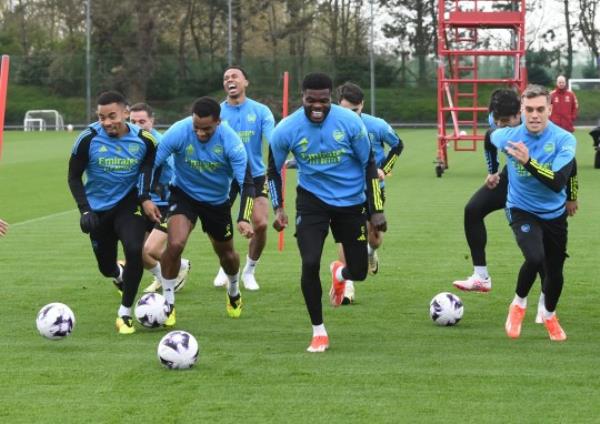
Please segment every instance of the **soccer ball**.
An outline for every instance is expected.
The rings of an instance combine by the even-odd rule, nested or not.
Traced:
[[[443,292],[436,295],[430,302],[430,315],[435,324],[442,326],[452,326],[457,324],[462,318],[464,310],[463,303],[459,297],[449,292]]]
[[[55,340],[62,339],[69,335],[72,331],[75,325],[75,317],[73,312],[67,305],[60,303],[50,303],[41,308],[36,319],[36,326],[41,335],[49,339]]]
[[[138,301],[135,308],[135,318],[144,326],[150,328],[158,327],[164,324],[167,319],[169,311],[169,305],[166,300],[161,294],[155,293],[146,293]]]
[[[169,369],[185,369],[190,368],[196,363],[199,352],[199,346],[194,336],[187,332],[183,331],[172,331],[164,336],[159,343],[157,354],[162,365]]]

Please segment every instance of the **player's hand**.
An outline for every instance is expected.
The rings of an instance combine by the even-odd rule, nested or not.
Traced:
[[[578,209],[578,201],[576,200],[572,201],[567,201],[566,204],[566,209],[569,217],[570,216],[571,217],[575,215]]]
[[[159,208],[150,200],[146,200],[142,203],[142,207],[144,211],[144,212],[149,219],[154,222],[160,224],[161,220],[161,214]]]
[[[385,216],[382,212],[378,212],[371,214],[370,222],[373,227],[378,231],[384,232],[387,231],[387,224]]]
[[[0,237],[5,235],[7,233],[8,229],[8,223],[7,223],[1,219],[0,220]]]
[[[278,208],[275,212],[275,219],[273,223],[273,226],[276,231],[280,232],[287,227],[288,223],[288,217],[283,208]]]
[[[88,234],[97,229],[100,224],[100,220],[97,214],[93,211],[84,212],[81,216],[80,221],[80,225],[82,232]]]
[[[378,175],[378,179],[381,181],[384,181],[386,176],[385,172],[381,169],[378,169],[377,171]]]
[[[506,148],[506,152],[520,163],[523,164],[527,163],[529,159],[529,152],[527,146],[521,141],[517,142],[513,142],[509,141]]]
[[[496,174],[491,174],[487,175],[485,182],[486,187],[490,189],[493,189],[497,187],[500,181],[500,177],[499,173],[494,173]]]
[[[249,222],[245,221],[241,221],[237,222],[238,232],[244,237],[248,239],[252,237],[254,233],[252,226]]]

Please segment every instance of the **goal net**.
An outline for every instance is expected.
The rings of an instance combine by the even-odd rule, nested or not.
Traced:
[[[23,127],[25,131],[41,131],[52,130],[59,131],[64,130],[64,123],[63,118],[59,112],[55,110],[30,110],[26,112],[23,123]]]

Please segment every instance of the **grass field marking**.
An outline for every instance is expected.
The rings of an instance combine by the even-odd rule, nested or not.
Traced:
[[[55,213],[40,217],[35,218],[20,222],[15,223],[9,225],[12,227],[24,226],[33,223],[46,220],[52,218],[68,214],[78,210],[75,208],[69,210]]]

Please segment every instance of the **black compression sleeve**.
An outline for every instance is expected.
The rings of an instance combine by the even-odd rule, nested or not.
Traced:
[[[385,174],[389,174],[398,158],[402,152],[404,147],[403,143],[401,139],[399,139],[399,144],[390,150],[383,164],[382,165],[382,169]]]
[[[241,190],[240,197],[240,208],[238,216],[237,222],[243,221],[250,222],[252,215],[253,207],[253,203],[255,195],[255,190],[253,181],[250,169],[250,163],[247,163],[246,171],[243,186]]]
[[[530,158],[524,166],[534,177],[552,190],[558,193],[564,188],[570,175],[572,170],[573,160],[568,163],[562,168],[555,172],[549,169],[543,167],[534,159]]]
[[[494,174],[498,172],[499,164],[498,156],[497,152],[497,148],[491,141],[491,135],[493,131],[492,128],[486,132],[485,137],[484,145],[486,162],[487,162],[488,172],[490,174]]]
[[[383,201],[380,184],[377,172],[377,167],[374,158],[373,152],[371,150],[366,168],[367,202],[368,200],[369,209],[371,213],[383,213]]]
[[[146,153],[140,166],[140,173],[142,185],[138,189],[138,197],[141,203],[142,202],[150,199],[150,189],[152,184],[153,172],[153,167],[156,154],[156,146],[157,142],[154,138],[148,131],[143,130],[139,132],[140,137],[144,142],[146,146]]]
[[[93,135],[83,139],[79,144],[75,153],[72,154],[68,166],[68,182],[72,195],[75,200],[79,210],[82,213],[91,211],[91,208],[87,199],[83,182],[82,177],[89,161],[89,148]]]
[[[268,179],[269,195],[271,199],[272,206],[274,210],[283,207],[284,201],[282,193],[282,179],[279,170],[276,169],[275,164],[272,153],[271,149],[269,146],[268,162],[268,166],[267,175]]]
[[[577,164],[576,159],[573,159],[573,164],[567,185],[566,189],[567,195],[567,201],[576,201],[578,198],[578,187]]]

